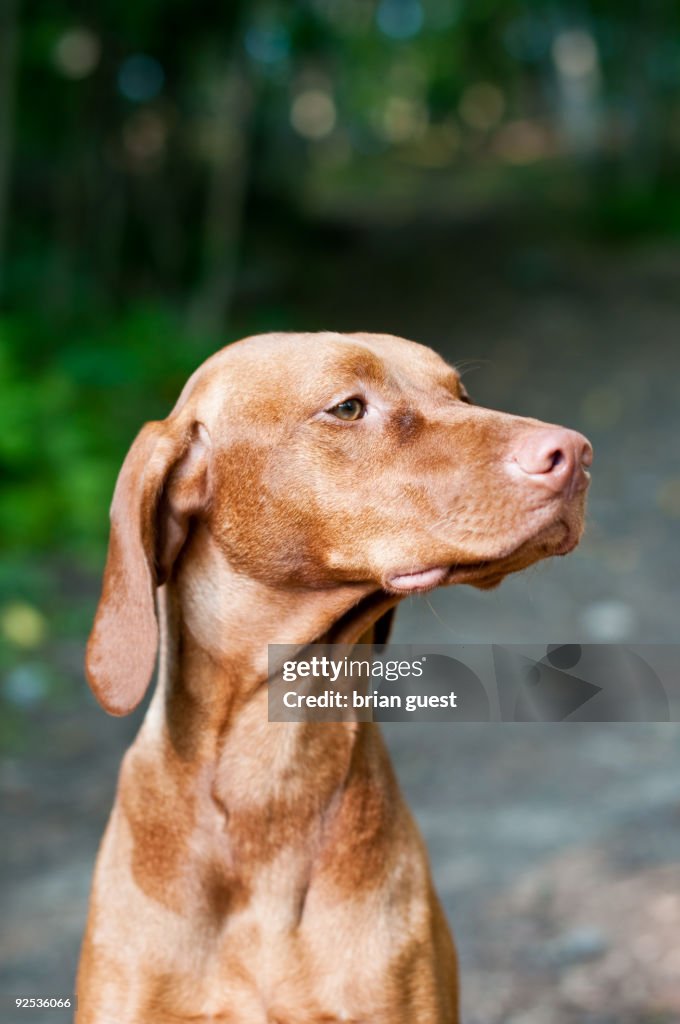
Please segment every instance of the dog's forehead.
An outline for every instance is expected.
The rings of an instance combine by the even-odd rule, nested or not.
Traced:
[[[432,350],[424,345],[391,335],[362,333],[348,334],[318,332],[314,333],[268,334],[249,337],[224,348],[204,362],[187,382],[175,407],[175,414],[189,407],[194,414],[208,422],[235,401],[293,400],[295,396],[308,397],[358,383],[376,386],[426,388],[449,383],[459,375]]]

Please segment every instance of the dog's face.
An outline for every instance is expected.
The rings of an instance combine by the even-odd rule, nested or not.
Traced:
[[[367,582],[391,592],[418,591],[457,581],[492,587],[506,575],[545,557],[570,551],[581,537],[591,451],[586,439],[573,432],[471,405],[458,373],[427,347],[384,335],[329,335],[254,337],[219,354],[187,386],[176,413],[204,424],[212,463],[210,529],[234,567],[256,578],[285,585],[315,587]]]
[[[575,432],[471,405],[457,373],[427,347],[385,335],[323,333],[311,335],[268,335],[247,339],[218,352],[193,374],[168,419],[146,425],[131,448],[119,477],[111,511],[112,529],[103,592],[88,650],[87,672],[102,703],[113,711],[127,711],[140,699],[153,669],[156,651],[155,588],[172,577],[191,548],[197,522],[234,573],[289,593],[347,590],[351,602],[378,592],[397,596],[461,581],[485,588],[540,559],[572,550],[581,536],[591,450],[585,438]]]

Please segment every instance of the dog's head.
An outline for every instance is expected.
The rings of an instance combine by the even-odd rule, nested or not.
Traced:
[[[306,334],[266,335],[245,340],[214,355],[191,377],[168,419],[145,426],[131,448],[119,476],[111,511],[111,537],[102,595],[88,649],[87,674],[100,700],[111,712],[126,712],[140,700],[153,670],[157,644],[154,589],[171,577],[196,521],[201,520],[233,569],[241,575],[293,593],[349,587],[399,596],[461,581],[486,588],[541,558],[570,551],[580,539],[592,451],[586,439],[573,431],[471,405],[458,373],[427,347],[386,335]]]

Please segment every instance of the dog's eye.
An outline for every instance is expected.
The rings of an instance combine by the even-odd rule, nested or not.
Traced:
[[[353,398],[344,401],[333,407],[328,410],[329,413],[337,418],[347,421],[353,421],[362,418],[365,413],[365,405],[359,398]]]

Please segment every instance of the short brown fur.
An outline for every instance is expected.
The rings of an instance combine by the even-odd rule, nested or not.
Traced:
[[[384,641],[391,610],[419,571],[444,565],[439,582],[494,586],[508,573],[574,546],[582,531],[585,484],[557,494],[529,485],[508,470],[514,447],[545,425],[466,404],[458,375],[427,348],[388,335],[317,335],[269,335],[245,340],[214,355],[191,378],[167,420],[144,427],[125,461],[114,496],[110,546],[99,608],[88,648],[87,671],[94,692],[107,710],[124,715],[140,701],[149,682],[160,637],[159,683],[139,735],[123,761],[115,805],[99,854],[78,978],[78,1024],[341,1024],[457,1024],[458,985],[455,949],[432,884],[426,851],[402,797],[376,725],[267,722],[267,644]],[[365,402],[366,414],[353,423],[339,421],[332,407],[352,397]]]

